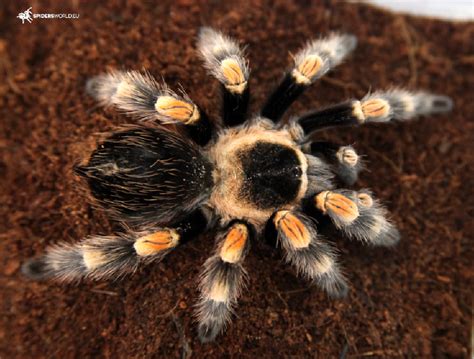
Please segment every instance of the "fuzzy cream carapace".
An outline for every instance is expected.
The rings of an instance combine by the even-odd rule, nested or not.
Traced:
[[[211,225],[218,228],[211,233],[217,238],[214,250],[204,265],[199,280],[200,296],[196,305],[199,338],[203,342],[213,341],[230,321],[247,276],[244,264],[253,240],[264,239],[281,250],[284,260],[300,274],[335,298],[346,296],[348,288],[335,248],[320,235],[317,223],[326,222],[350,238],[373,245],[392,246],[398,242],[399,234],[385,209],[370,191],[336,188],[354,186],[364,165],[353,146],[315,140],[315,132],[326,128],[410,119],[417,116],[448,111],[452,104],[448,97],[397,89],[370,93],[360,100],[355,99],[280,121],[287,109],[310,85],[344,60],[357,44],[355,36],[334,33],[325,38],[309,41],[294,57],[294,62],[256,115],[248,116],[250,70],[243,48],[236,40],[210,28],[204,28],[198,34],[198,49],[207,69],[220,83],[223,104],[221,118],[211,120],[203,109],[192,101],[182,90],[175,92],[146,72],[116,70],[91,78],[85,89],[103,105],[112,106],[138,119],[137,123],[117,129],[104,138],[87,161],[75,167],[75,172],[85,179],[95,202],[112,218],[123,224],[123,230],[109,236],[90,236],[75,244],[62,243],[48,248],[45,254],[24,264],[22,272],[34,279],[54,279],[67,282],[89,279],[117,278],[137,270],[139,265],[159,260],[175,249],[196,238]]]
[[[286,148],[293,153],[299,162],[301,173],[298,193],[280,208],[292,209],[298,206],[306,192],[308,185],[307,169],[308,163],[306,157],[296,144],[291,134],[286,130],[267,129],[263,120],[261,124],[258,119],[253,124],[244,127],[227,129],[221,134],[216,142],[209,150],[209,156],[214,166],[213,174],[214,186],[208,204],[218,215],[224,224],[235,218],[243,219],[259,228],[271,217],[275,210],[274,208],[263,208],[256,203],[242,190],[248,182],[241,160],[243,152],[250,152],[258,144],[272,144]]]

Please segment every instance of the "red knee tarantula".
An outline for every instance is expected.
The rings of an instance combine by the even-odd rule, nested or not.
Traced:
[[[223,101],[222,128],[210,121],[203,111],[184,93],[178,94],[158,82],[147,73],[114,71],[91,79],[87,85],[87,91],[104,105],[112,105],[141,120],[138,124],[120,129],[110,134],[92,154],[87,164],[75,166],[76,173],[85,178],[96,201],[115,219],[125,224],[123,233],[110,236],[91,236],[76,244],[59,244],[48,249],[45,255],[25,263],[22,271],[33,279],[50,278],[72,282],[82,278],[114,278],[135,271],[139,264],[161,259],[176,247],[195,237],[213,222],[219,227],[215,252],[205,263],[200,280],[200,296],[197,312],[199,338],[204,342],[212,341],[229,322],[246,275],[243,263],[253,238],[274,236],[286,259],[301,274],[335,297],[345,296],[347,284],[337,262],[335,250],[318,235],[315,218],[327,220],[349,237],[374,245],[391,246],[399,241],[399,232],[387,218],[387,212],[368,190],[337,189],[334,184],[353,185],[361,168],[360,159],[352,146],[307,140],[313,132],[330,127],[409,119],[416,116],[448,111],[453,105],[448,97],[396,89],[368,94],[361,100],[353,100],[311,112],[282,124],[280,119],[291,104],[305,89],[339,63],[356,47],[355,36],[333,34],[326,38],[309,42],[294,58],[294,64],[268,99],[259,115],[247,120],[249,67],[243,51],[235,41],[210,28],[204,28],[199,33],[198,48],[207,68],[222,84]],[[181,124],[186,136],[159,124]]]

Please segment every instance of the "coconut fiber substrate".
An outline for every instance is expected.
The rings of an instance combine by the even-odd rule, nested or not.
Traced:
[[[473,117],[474,25],[396,15],[368,6],[326,1],[163,1],[82,2],[1,1],[0,23],[0,358],[128,358],[291,357],[342,358],[469,358],[470,347],[473,263],[472,239]],[[263,243],[254,244],[244,264],[250,276],[231,325],[214,343],[202,345],[197,338],[193,310],[198,296],[197,281],[203,262],[213,253],[214,233],[205,234],[168,255],[162,262],[149,265],[120,281],[82,282],[76,285],[29,281],[21,273],[21,263],[59,241],[75,242],[91,234],[109,234],[120,227],[88,201],[88,188],[72,171],[73,165],[90,155],[102,133],[133,120],[112,109],[101,109],[85,92],[86,79],[110,69],[146,69],[175,88],[181,86],[213,118],[220,116],[219,86],[206,72],[194,47],[198,29],[204,25],[218,28],[246,44],[251,70],[251,111],[255,114],[292,59],[291,55],[307,40],[335,30],[356,34],[359,41],[356,51],[342,65],[311,87],[293,106],[288,116],[351,98],[361,98],[369,91],[399,86],[452,96],[455,106],[451,114],[398,123],[321,131],[319,138],[353,145],[364,157],[368,170],[362,172],[356,188],[370,188],[387,206],[403,237],[394,249],[374,248],[332,233],[328,238],[340,251],[340,261],[351,286],[346,300],[332,300],[321,290],[296,277],[293,269],[284,263],[279,251]],[[36,19],[23,25],[17,15],[32,6],[33,13],[79,13],[80,19]]]

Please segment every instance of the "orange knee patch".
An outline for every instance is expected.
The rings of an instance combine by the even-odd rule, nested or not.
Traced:
[[[355,220],[359,215],[359,211],[357,205],[353,201],[341,194],[328,191],[323,191],[315,197],[315,201],[316,207],[320,209],[324,214],[329,210],[342,220],[346,222],[351,222]]]
[[[390,111],[390,106],[388,102],[386,100],[382,99],[369,99],[369,100],[362,102],[361,107],[363,113],[365,117],[385,117],[389,115]]]
[[[145,236],[138,238],[134,244],[134,248],[139,256],[145,256],[154,255],[165,250],[175,247],[178,243],[179,239],[179,234],[173,229],[163,229],[163,230],[155,232]]]
[[[362,193],[358,194],[359,203],[363,206],[366,207],[372,207],[373,203],[373,200],[371,196],[365,193]]]
[[[195,105],[175,98],[171,96],[159,96],[155,104],[155,108],[158,113],[164,116],[168,117],[172,119],[186,124],[190,124],[198,121],[200,117],[199,112]]]
[[[227,58],[222,61],[220,67],[223,75],[226,81],[226,86],[229,91],[239,94],[243,92],[246,86],[247,82],[244,75],[243,71],[240,66],[238,61],[232,58]]]
[[[353,149],[345,147],[340,147],[342,148],[338,150],[336,154],[337,157],[340,162],[352,167],[353,167],[357,164],[359,160],[359,156],[357,154]]]
[[[278,231],[282,233],[285,237],[289,239],[291,244],[295,248],[304,248],[309,246],[311,239],[310,232],[304,223],[296,216],[289,211],[280,211],[275,214],[274,221],[275,225]]]
[[[232,226],[225,235],[224,242],[220,250],[220,256],[223,261],[231,263],[235,263],[241,260],[244,248],[249,236],[247,227],[243,224],[238,223]]]
[[[301,62],[293,72],[293,76],[297,83],[304,84],[310,84],[313,77],[318,73],[322,66],[323,62],[321,58],[317,55],[309,55]]]

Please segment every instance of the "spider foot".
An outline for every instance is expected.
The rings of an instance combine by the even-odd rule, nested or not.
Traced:
[[[323,191],[314,197],[314,204],[322,213],[328,215],[331,220],[336,227],[344,232],[349,237],[375,245],[384,246],[392,246],[398,243],[400,235],[397,229],[387,218],[387,211],[372,195],[369,190],[354,191],[341,189],[332,191]]]
[[[285,258],[287,262],[296,268],[297,272],[305,277],[327,292],[332,298],[341,298],[346,296],[348,292],[348,286],[336,260],[336,255],[334,249],[327,243],[319,238],[317,234],[315,224],[307,217],[300,213],[284,210],[276,212],[272,219],[277,232],[278,240],[282,247],[285,254]]]
[[[197,306],[198,330],[200,340],[204,343],[211,341],[222,331],[230,320],[235,306],[243,286],[246,274],[246,272],[242,265],[244,259],[249,249],[250,241],[250,236],[252,229],[249,225],[243,222],[234,222],[223,232],[218,236],[218,244],[216,249],[214,255],[207,260],[204,266],[204,270],[201,275],[200,285],[201,297]]]

